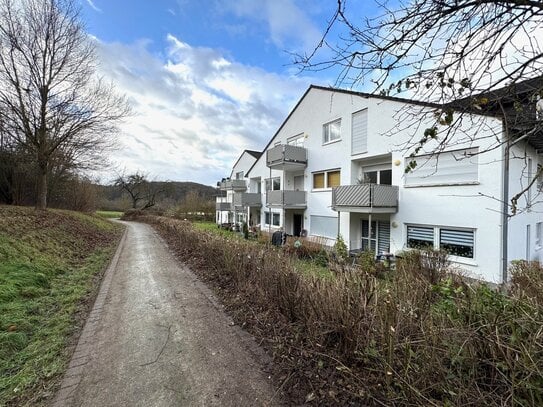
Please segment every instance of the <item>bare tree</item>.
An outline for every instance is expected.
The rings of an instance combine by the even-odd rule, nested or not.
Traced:
[[[113,145],[116,124],[129,113],[129,107],[124,97],[118,96],[112,87],[96,76],[96,64],[95,47],[85,32],[74,0],[0,0],[0,119],[4,133],[34,155],[37,171],[37,209],[45,209],[47,205],[47,177],[54,158],[62,156],[71,160],[72,166],[89,168],[103,163],[103,152]]]
[[[136,173],[127,175],[123,173],[118,175],[117,179],[113,183],[114,186],[127,193],[130,197],[133,209],[140,209],[144,210],[156,205],[156,200],[160,194],[164,192],[162,188],[160,188],[158,183],[153,183],[148,180],[148,176],[144,173],[136,172]],[[144,203],[138,208],[140,202]]]
[[[478,134],[477,129],[486,126],[485,115],[503,120],[506,138],[501,129],[487,137],[493,140],[480,153],[497,148],[509,149],[511,143],[521,140],[543,150],[543,102],[539,102],[541,112],[536,112],[536,104],[543,98],[543,2],[534,0],[416,0],[400,3],[394,8],[388,8],[387,4],[377,4],[383,15],[364,19],[344,0],[337,0],[337,6],[320,41],[311,53],[295,56],[295,62],[304,70],[317,70],[338,69],[335,86],[366,87],[383,96],[402,94],[417,100],[432,103],[424,107],[399,112],[398,125],[415,129],[408,143],[400,147],[413,158],[424,148],[437,155],[454,144],[475,142]],[[528,183],[524,183],[511,205],[514,211],[517,200],[542,173],[540,169]],[[471,120],[472,134],[459,137],[458,126]],[[413,159],[408,162],[406,171],[412,171],[418,163]],[[421,128],[420,122],[433,123]]]

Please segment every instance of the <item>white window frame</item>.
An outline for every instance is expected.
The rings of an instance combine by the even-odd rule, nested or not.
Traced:
[[[271,223],[272,221],[271,226],[280,226],[281,223],[280,222],[281,214],[278,212],[271,212]],[[270,216],[270,212],[269,211],[265,211],[264,222],[265,225],[270,226],[269,220],[268,217]],[[277,220],[277,224],[276,222]]]
[[[466,257],[453,254],[449,254],[449,259],[452,261],[456,261],[460,262],[465,261],[474,261],[476,258],[476,229],[472,228],[458,227],[429,225],[413,224],[405,224],[405,247],[412,249],[416,247],[409,247],[408,244],[409,235],[408,234],[409,227],[416,227],[428,229],[433,229],[433,241],[431,247],[433,249],[439,250],[441,247],[441,230],[459,231],[466,232],[471,232],[473,237],[473,246],[472,250],[473,254],[472,257]]]
[[[340,186],[341,184],[341,168],[335,168],[337,169],[333,169],[322,171],[316,171],[312,173],[311,174],[311,183],[312,191],[329,191],[333,188],[328,186],[328,173],[335,172],[339,172],[340,174]],[[322,188],[315,188],[314,185],[314,175],[318,175],[316,174],[324,174],[324,187]]]
[[[270,178],[266,178],[265,181],[265,191],[274,191],[281,190],[281,182],[280,177],[274,177]],[[274,181],[278,181],[278,188],[276,189],[274,189],[274,185],[275,185]],[[269,187],[271,184],[271,189],[269,189]]]
[[[341,140],[341,118],[336,119],[323,124],[323,131],[322,135],[323,145],[330,144]],[[329,130],[335,125],[338,124],[339,128],[337,133],[337,137],[333,138],[331,138],[331,137],[333,133]]]

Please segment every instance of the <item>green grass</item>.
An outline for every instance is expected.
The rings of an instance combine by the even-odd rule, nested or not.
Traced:
[[[310,260],[300,259],[296,259],[294,262],[295,269],[304,274],[309,274],[324,278],[331,278],[333,275],[329,268],[321,266]],[[207,231],[225,237],[235,237],[241,239],[243,239],[242,233],[234,232],[219,228],[218,228],[216,223],[210,222],[193,222],[192,226],[197,230]],[[261,241],[257,240],[249,240],[257,244],[261,244]]]
[[[41,213],[28,208],[0,206],[0,405],[42,405],[42,391],[48,388],[52,379],[60,376],[65,369],[69,356],[65,348],[77,326],[76,313],[81,310],[82,301],[96,286],[96,276],[102,271],[114,252],[122,227],[101,218],[67,211],[51,211]]]
[[[96,211],[95,214],[103,218],[109,218],[107,219],[117,218],[121,218],[124,213],[125,212],[117,211]]]
[[[218,227],[216,223],[210,222],[193,222],[192,224],[195,229],[205,231],[211,232],[225,237],[234,237],[243,238],[240,232],[235,232],[224,229]]]

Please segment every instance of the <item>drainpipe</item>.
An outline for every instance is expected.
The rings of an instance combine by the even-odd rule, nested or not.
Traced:
[[[272,215],[272,211],[271,206],[269,203],[269,194],[273,189],[272,174],[272,170],[270,166],[269,169],[269,183],[270,189],[266,190],[267,196],[267,202],[269,210],[269,236],[271,239],[271,233]]]
[[[505,124],[504,126],[504,132],[507,139],[505,145],[503,154],[504,160],[502,186],[502,234],[501,238],[502,240],[501,244],[502,248],[502,288],[505,288],[508,281],[508,223],[509,181],[510,159],[510,139]]]

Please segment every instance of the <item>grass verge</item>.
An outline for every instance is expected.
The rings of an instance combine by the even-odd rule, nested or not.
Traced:
[[[90,216],[75,212],[50,210],[46,212],[38,212],[29,208],[0,206],[0,405],[43,405],[52,394],[53,385],[65,369],[69,358],[68,346],[74,333],[81,327],[84,317],[85,300],[90,301],[99,282],[100,275],[113,254],[123,227],[96,216]]]
[[[116,211],[96,211],[95,214],[100,217],[109,219],[120,218],[123,216],[124,212]]]

